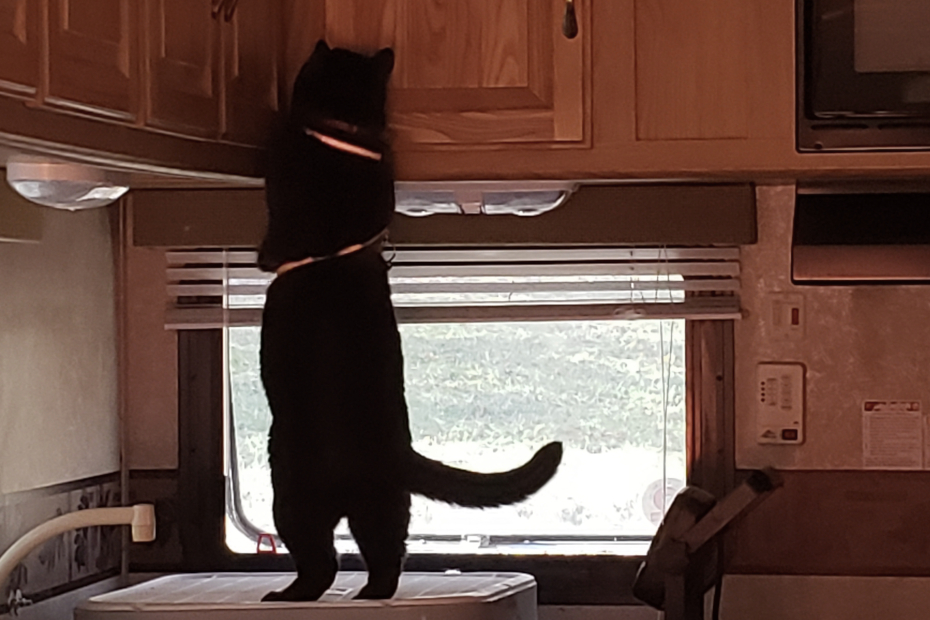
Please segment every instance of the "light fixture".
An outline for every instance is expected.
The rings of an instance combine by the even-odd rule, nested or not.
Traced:
[[[44,206],[73,211],[105,206],[119,199],[129,188],[129,179],[128,174],[103,169],[88,165],[23,155],[12,155],[6,163],[6,178],[9,185],[20,195],[28,200]]]
[[[457,181],[453,182],[395,182],[396,210],[408,216],[420,217],[439,214],[536,216],[561,206],[577,187],[577,183],[558,181]]]

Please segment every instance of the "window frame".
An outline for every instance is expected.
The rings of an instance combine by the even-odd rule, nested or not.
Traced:
[[[179,444],[179,484],[177,522],[182,550],[180,566],[160,567],[169,570],[202,571],[294,571],[289,556],[268,554],[243,555],[230,551],[225,544],[227,485],[224,468],[224,436],[226,381],[223,329],[178,330]],[[733,320],[686,320],[686,440],[688,483],[704,488],[719,497],[734,487],[733,422],[734,395]],[[530,573],[537,579],[539,605],[642,605],[632,594],[632,583],[643,556],[591,555],[574,556],[455,554],[416,554],[407,558],[405,571],[441,571],[450,569]],[[341,570],[364,570],[364,564],[357,554],[341,554]]]

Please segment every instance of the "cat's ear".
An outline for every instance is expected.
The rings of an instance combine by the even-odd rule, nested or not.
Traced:
[[[395,57],[393,50],[390,48],[383,48],[374,55],[373,60],[379,75],[386,81],[390,75],[394,67]]]
[[[331,49],[324,39],[320,39],[317,43],[314,49],[313,56],[324,56],[328,54],[331,50]]]

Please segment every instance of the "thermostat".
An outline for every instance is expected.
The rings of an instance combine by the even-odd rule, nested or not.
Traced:
[[[757,442],[761,444],[801,444],[804,440],[803,414],[804,402],[804,365],[796,363],[760,363],[757,367],[757,381],[756,434]]]

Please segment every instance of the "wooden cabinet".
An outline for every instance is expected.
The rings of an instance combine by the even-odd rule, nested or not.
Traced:
[[[40,77],[39,3],[27,0],[0,0],[0,94],[29,98],[34,97],[39,85]]]
[[[587,139],[590,79],[587,60],[590,31],[583,23],[579,37],[569,40],[560,33],[565,0],[476,0],[462,1],[378,0],[327,0],[325,4],[325,35],[330,45],[369,50],[391,46],[397,53],[391,92],[392,129],[396,132],[397,150],[414,150],[490,148],[503,145],[567,145],[584,143]],[[587,18],[588,0],[576,0],[580,17]]]
[[[206,137],[216,137],[220,134],[222,101],[221,94],[223,84],[220,33],[217,19],[213,16],[211,0],[146,0],[145,26],[148,42],[146,53],[147,71],[149,78],[145,100],[145,117],[147,125],[185,134]]]
[[[738,162],[742,150],[744,163],[753,149],[771,149],[771,140],[779,140],[785,154],[793,152],[792,10],[788,3],[756,0],[574,0],[581,33],[569,40],[560,32],[565,0],[290,0],[309,14],[312,4],[329,44],[371,52],[386,45],[394,48],[397,60],[389,94],[399,177],[409,179],[627,176],[692,169],[716,151]],[[314,42],[305,37],[297,47],[290,38],[288,48],[289,75],[308,56]],[[789,38],[773,24],[789,28]],[[307,20],[294,19],[292,29]]]
[[[572,102],[561,121],[575,139],[521,142],[503,140],[490,145],[476,130],[482,109],[461,115],[460,131],[479,140],[483,149],[472,153],[460,148],[436,153],[400,140],[397,146],[399,176],[409,179],[476,178],[509,178],[676,177],[771,169],[794,164],[793,3],[783,0],[591,0],[577,4],[581,30],[574,62],[555,62],[549,76],[557,94]],[[398,88],[402,105],[406,94],[434,107],[441,98],[441,74],[463,81],[468,74],[463,68],[437,70],[434,48],[445,49],[438,41],[408,53],[416,75],[430,75],[436,89],[405,92],[403,80]],[[528,0],[519,7],[548,7],[552,50],[563,49],[556,17],[564,7],[564,1],[535,4]],[[441,117],[415,113],[411,116],[422,124],[420,135],[442,135]],[[484,39],[471,34],[447,44],[449,49],[471,50]],[[327,35],[349,31],[326,15]],[[512,36],[530,37],[531,28],[525,24],[522,31],[511,26],[505,30]],[[403,106],[397,113],[397,124],[404,129],[408,124]],[[423,18],[419,21],[436,24],[432,31],[441,32],[439,20]],[[395,4],[410,7],[415,2],[398,0]],[[520,67],[519,60],[504,66]]]
[[[230,15],[212,13],[212,0],[148,0],[146,26],[149,43],[147,57],[150,80],[148,87],[146,122],[150,126],[189,135],[225,140],[250,145],[262,145],[278,106],[278,33],[281,27],[278,2],[239,2]]]
[[[261,147],[278,106],[280,53],[281,0],[227,3],[228,10],[216,15],[214,0],[0,0],[0,144],[115,164],[124,163],[145,171],[170,170],[210,179],[238,177],[246,183],[261,175]]]
[[[283,26],[279,2],[264,2],[245,1],[239,2],[233,15],[223,27],[222,33],[225,67],[225,106],[224,139],[234,142],[259,145],[264,144],[269,129],[278,110],[279,82],[279,43]]]
[[[138,117],[140,97],[140,65],[138,0],[50,0],[48,6],[48,90],[44,99],[44,104],[79,110],[83,112],[133,121]]]
[[[764,25],[767,0],[640,0],[634,6],[636,76],[635,74],[636,139],[642,141],[687,140],[726,140],[773,136],[791,131],[790,117],[777,119],[772,101],[767,101],[769,86],[775,84],[791,93],[791,77],[770,61],[775,58]]]
[[[403,180],[621,178],[782,178],[812,174],[926,174],[930,167],[930,153],[854,153],[798,154],[794,136],[795,0],[575,0],[580,36],[567,40],[560,30],[566,0],[240,0],[231,16],[213,14],[216,0],[0,0],[0,145],[132,166],[135,170],[178,173],[199,180],[258,184],[267,129],[298,71],[318,40],[371,52],[389,45],[397,51],[390,98],[398,178]]]

